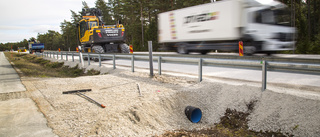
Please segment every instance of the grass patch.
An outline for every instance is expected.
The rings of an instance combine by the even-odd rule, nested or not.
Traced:
[[[48,62],[44,64],[43,65],[47,68],[60,68],[65,64],[62,62],[49,62],[51,61]]]
[[[42,57],[38,57],[34,55],[28,54],[19,54],[15,53],[5,52],[6,57],[8,58],[10,62],[13,62],[15,67],[21,70],[22,74],[18,74],[21,76],[34,77],[76,77],[80,76],[97,75],[101,73],[98,71],[93,70],[89,70],[88,73],[84,73],[84,69],[79,69],[78,65],[74,67],[70,67],[62,66],[65,64],[62,62],[51,62],[48,60],[43,59]]]
[[[87,74],[84,74],[84,70],[83,69],[79,69],[77,64],[75,67],[65,67],[67,66],[61,67],[61,71],[59,73],[62,75],[69,75],[71,77],[83,76]]]

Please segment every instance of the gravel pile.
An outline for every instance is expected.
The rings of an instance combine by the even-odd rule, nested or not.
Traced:
[[[147,136],[160,135],[167,131],[182,129],[186,130],[207,128],[219,122],[219,118],[224,115],[227,108],[235,109],[239,111],[247,111],[247,104],[251,101],[257,100],[256,106],[250,116],[249,124],[250,128],[258,131],[263,130],[269,130],[286,132],[291,133],[297,136],[316,136],[320,134],[320,98],[313,99],[280,93],[269,90],[261,93],[261,88],[244,84],[233,85],[209,81],[204,81],[198,84],[196,79],[176,76],[158,75],[151,79],[147,73],[123,71],[119,69],[115,70],[109,70],[107,75],[79,77],[77,78],[63,78],[31,79],[23,78],[22,80],[32,98],[46,117],[49,125],[57,135],[62,136]],[[203,114],[202,120],[196,124],[190,122],[184,114],[185,107],[190,105],[198,107],[202,110]],[[63,91],[75,90],[76,89],[92,89],[92,91],[84,94],[105,105],[107,108],[102,108],[74,94],[62,94]],[[139,84],[142,96],[139,95],[137,84]]]

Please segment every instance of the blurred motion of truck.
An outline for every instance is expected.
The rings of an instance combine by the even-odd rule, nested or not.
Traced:
[[[244,53],[248,55],[256,53],[265,53],[270,54],[277,51],[290,50],[294,50],[296,28],[289,26],[291,25],[290,20],[291,14],[287,6],[280,2],[276,1],[271,1],[268,3],[263,3],[253,0],[225,0],[212,3],[199,5],[162,13],[158,15],[159,19],[158,23],[159,43],[162,43],[163,49],[170,50],[175,50],[179,53],[183,54],[187,54],[190,52],[198,52],[205,54],[213,50],[236,51],[238,50],[238,42],[243,40],[244,49]]]
[[[34,52],[38,52],[42,53],[44,50],[44,44],[43,43],[29,42],[29,50],[30,54],[33,54]]]

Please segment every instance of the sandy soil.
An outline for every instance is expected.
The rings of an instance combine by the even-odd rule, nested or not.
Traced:
[[[261,93],[261,88],[247,83],[227,84],[208,80],[198,83],[197,79],[178,76],[160,75],[156,75],[151,79],[147,73],[139,72],[132,72],[125,70],[118,69],[106,71],[108,74],[103,75],[72,78],[22,78],[22,82],[26,86],[28,94],[36,103],[48,121],[48,126],[52,128],[54,133],[60,136],[147,136],[160,135],[167,131],[179,129],[200,129],[212,126],[217,123],[227,108],[236,109],[240,111],[246,111],[248,102],[257,100],[257,103],[250,117],[249,125],[251,129],[258,130],[271,130],[275,131],[280,129],[284,132],[288,132],[297,136],[316,136],[320,134],[320,102],[319,93],[313,93],[316,95],[311,98],[285,94],[289,90],[293,89],[282,88],[277,91],[267,90]],[[190,105],[198,107],[203,111],[203,116],[200,122],[196,124],[190,122],[184,114],[185,107]],[[83,93],[86,95],[105,105],[105,109],[74,94],[62,94],[63,91],[75,90],[77,89],[92,89],[92,91]],[[142,96],[140,96],[137,86],[139,83]]]

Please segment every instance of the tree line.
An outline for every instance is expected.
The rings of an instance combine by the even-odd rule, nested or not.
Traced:
[[[168,11],[211,2],[211,0],[108,0],[108,3],[104,0],[96,0],[95,7],[101,9],[104,23],[108,25],[116,24],[117,21],[121,21],[126,30],[126,43],[132,45],[133,45],[135,51],[142,51],[147,50],[147,41],[153,41],[153,45],[155,50],[159,49],[158,38],[157,23],[158,21],[157,14]],[[302,54],[320,54],[320,8],[320,0],[277,0],[286,4],[291,10],[291,18],[292,20],[291,25],[297,28],[298,33],[295,53]],[[60,25],[61,33],[50,30],[44,34],[38,34],[36,39],[45,45],[45,49],[50,50],[56,50],[59,48],[62,50],[75,50],[78,44],[77,39],[77,31],[76,25],[81,19],[81,11],[71,11],[71,21],[64,20]],[[13,45],[14,49],[21,46],[27,46],[28,40],[25,39],[15,43],[0,43],[0,50],[9,50]],[[83,8],[89,8],[86,2],[83,2]],[[283,53],[292,53],[292,51],[287,51]]]

